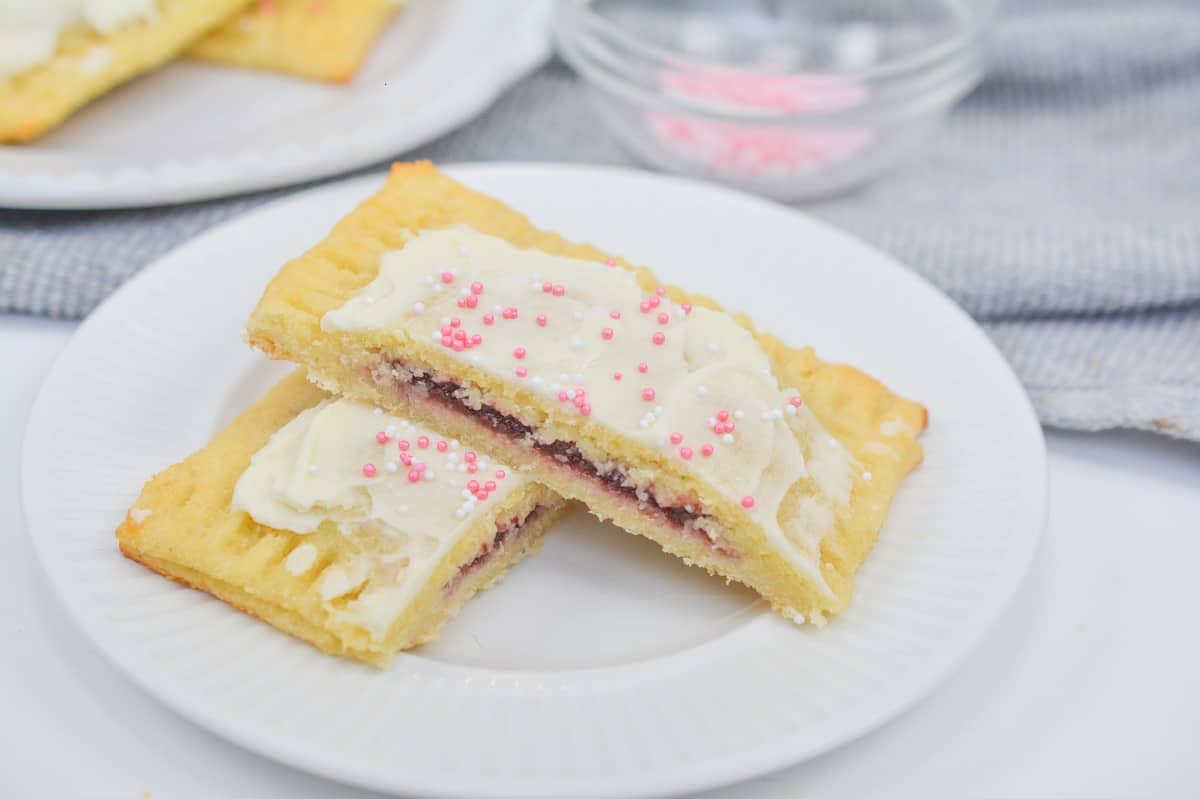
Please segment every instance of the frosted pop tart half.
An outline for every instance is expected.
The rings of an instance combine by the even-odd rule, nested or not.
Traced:
[[[847,605],[854,575],[873,545],[901,480],[922,458],[917,436],[926,424],[926,410],[851,367],[823,363],[808,349],[793,349],[707,299],[661,283],[648,271],[534,228],[522,215],[453,181],[428,164],[396,165],[385,187],[339,223],[321,244],[285,266],[266,291],[247,326],[251,342],[274,357],[295,360],[323,387],[430,421],[522,467],[523,473],[697,566],[754,588],[788,617],[819,622]]]
[[[295,372],[229,425],[204,448],[149,480],[116,533],[123,554],[174,580],[206,592],[330,653],[383,666],[395,652],[430,641],[468,599],[500,578],[511,565],[535,549],[565,502],[514,470],[419,425],[351,400],[330,398]]]

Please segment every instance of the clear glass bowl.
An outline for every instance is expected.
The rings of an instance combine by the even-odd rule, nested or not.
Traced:
[[[977,84],[983,73],[981,38],[993,15],[997,0],[558,0],[553,30],[560,54],[581,77],[603,120],[624,145],[643,161],[666,170],[721,181],[784,200],[812,199],[855,187],[874,178],[912,152],[944,118],[953,105]]]

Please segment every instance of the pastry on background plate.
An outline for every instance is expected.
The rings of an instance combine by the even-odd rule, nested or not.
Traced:
[[[393,653],[434,639],[443,624],[477,592],[499,579],[508,567],[535,549],[564,506],[563,500],[504,465],[412,423],[354,401],[328,397],[294,372],[197,452],[150,480],[116,532],[123,554],[176,581],[207,592],[329,653],[385,666]]]
[[[219,63],[285,72],[302,77],[344,83],[350,81],[366,58],[376,40],[403,5],[402,0],[258,0],[249,9],[227,22],[200,41],[189,51],[189,55]]]
[[[536,228],[515,210],[459,184],[426,163],[396,165],[384,187],[335,226],[324,241],[280,270],[247,323],[250,342],[273,357],[298,361],[319,386],[429,422],[522,467],[523,473],[697,566],[752,587],[788,618],[821,622],[847,605],[853,577],[875,542],[901,479],[922,459],[917,437],[926,424],[926,410],[852,367],[824,363],[809,349],[794,349],[708,299],[661,283],[648,271]]]
[[[165,63],[224,20],[248,4],[248,0],[21,0],[0,4],[0,143],[31,141],[61,122],[78,108],[124,82]]]

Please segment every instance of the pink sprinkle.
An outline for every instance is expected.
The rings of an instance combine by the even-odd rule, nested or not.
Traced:
[[[580,406],[580,410],[581,414],[585,416],[590,416],[592,408],[589,404],[585,402]]]
[[[454,276],[450,271],[445,271],[441,273],[441,279],[444,284],[449,284],[454,282]]]
[[[409,441],[405,440],[401,440],[398,442],[398,446],[401,451],[405,451],[409,449],[410,445]]]
[[[495,491],[498,485],[493,481],[489,480],[483,484],[484,489],[489,492]],[[498,472],[498,476],[503,476],[503,471]]]
[[[646,373],[648,370],[648,364],[644,362],[638,362],[637,368],[640,373]]]
[[[620,319],[621,315],[620,311],[615,310],[610,312],[610,317],[615,320],[616,319]]]
[[[717,413],[716,417],[718,420],[723,422],[729,420],[729,414],[727,410],[721,410]]]
[[[606,266],[612,267],[616,265],[616,261],[610,257],[603,260]]]
[[[487,313],[481,318],[485,325],[492,325],[496,319],[492,313]]]
[[[422,473],[427,469],[427,464],[423,462],[417,462],[414,467],[417,472]]]
[[[706,457],[711,456],[714,451],[714,447],[706,443],[701,449],[701,453]]]
[[[743,507],[748,509],[753,508],[755,504],[755,500],[753,496],[748,495],[741,498],[741,503]]]
[[[421,472],[416,469],[411,469],[407,475],[407,479],[412,483],[416,483],[420,481],[421,477]]]
[[[472,474],[476,473],[478,469],[478,465],[474,463],[469,463],[471,464],[467,464],[467,469],[468,473]]]
[[[618,371],[613,373],[613,380],[618,381],[622,380],[622,373]]]
[[[664,312],[657,315],[657,319],[658,323],[662,325],[666,325],[670,319],[669,314]]]
[[[659,286],[656,290],[656,294],[661,297],[665,295],[667,290],[665,286]]]
[[[585,403],[585,398],[583,394],[577,394],[572,403],[577,407],[581,408]]]
[[[803,399],[797,395],[790,398],[789,402],[791,406],[796,407],[800,407],[803,403]]]
[[[561,391],[557,394],[559,402],[566,402],[569,398],[569,397],[566,391]]]
[[[457,340],[461,340],[465,341],[467,337],[466,332],[460,328],[455,330],[453,334],[453,338]]]
[[[430,442],[429,438],[425,436],[420,436],[417,440],[417,444],[419,448],[427,448]]]
[[[461,319],[455,317],[450,320],[450,326],[453,328],[457,328],[461,326]]]
[[[464,461],[467,463],[475,463],[477,460],[477,454],[473,451],[467,451],[464,456]]]
[[[369,478],[373,477],[377,474],[377,470],[375,465],[371,463],[367,463],[363,465],[362,470],[363,475]]]
[[[444,325],[440,328],[440,332],[443,337],[452,336],[453,332],[452,328],[448,325]]]
[[[692,310],[693,306],[689,303],[681,303],[679,307],[683,310],[685,314],[689,314]]]
[[[495,475],[497,479],[506,479],[506,473],[502,468],[496,471]],[[493,490],[495,486],[490,486],[487,490]]]
[[[375,437],[376,441],[381,444],[385,444],[388,440],[388,436],[386,432],[382,431],[378,431]]]
[[[538,326],[545,327],[547,324],[547,317],[543,314],[539,314],[536,318],[536,322]]]
[[[502,315],[505,319],[516,319],[518,315],[518,311],[516,307],[509,306],[503,310]]]
[[[476,480],[470,480],[467,484],[468,490],[472,492],[479,490],[480,486],[479,482]]]
[[[448,448],[448,442],[444,440],[439,440],[436,445],[436,449],[440,452],[445,452]]]
[[[669,438],[672,444],[677,445],[681,443],[683,439],[683,435],[678,432],[671,433]]]
[[[648,401],[654,401],[656,394],[653,388],[647,387],[641,393],[643,400]]]
[[[463,305],[469,309],[473,309],[477,307],[478,303],[478,297],[475,294],[469,295],[463,299]]]
[[[452,348],[455,352],[459,352],[463,351],[466,347],[465,343],[461,340],[454,340],[452,344]]]
[[[660,299],[657,295],[649,298],[648,302],[652,308],[657,308],[660,304]]]
[[[528,373],[527,369],[524,367],[518,367],[515,371],[515,375],[519,378],[525,378]]]
[[[606,327],[602,329],[601,333],[601,337],[605,340],[611,340],[614,335],[614,329]]]
[[[446,347],[451,347],[454,342],[453,338],[450,336],[442,336],[441,341],[442,345]]]
[[[475,498],[481,501],[487,500],[488,496],[487,492],[481,490],[476,492],[475,493]]]
[[[560,284],[555,284],[552,290],[553,296],[558,297],[564,296],[565,292],[565,287]]]
[[[652,335],[652,340],[655,345],[661,345],[665,343],[666,339],[665,334],[660,331]]]
[[[482,283],[478,281],[474,281],[470,286],[470,290],[474,295],[478,295],[483,293],[484,287]]]
[[[693,451],[690,447],[684,446],[679,449],[679,453],[680,457],[686,460],[690,460],[693,455]]]
[[[644,300],[639,304],[639,308],[642,313],[649,313],[653,306],[649,302]]]
[[[545,293],[551,293],[553,290],[553,284],[547,281],[542,284],[542,291]]]
[[[513,356],[518,359],[522,359],[527,355],[525,347],[516,347],[513,352]]]
[[[470,341],[472,346],[478,346],[482,341],[482,336],[479,334],[475,334],[471,336]]]

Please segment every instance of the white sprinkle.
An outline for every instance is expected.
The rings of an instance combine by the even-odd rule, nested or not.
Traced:
[[[574,378],[576,384],[582,385],[584,381],[584,375],[581,373],[575,373]]]
[[[413,306],[413,311],[418,314],[422,314],[426,309],[425,303],[420,302],[416,302]]]
[[[870,482],[872,479],[872,473],[868,471],[864,471],[862,476],[864,481]]]
[[[710,428],[715,427],[716,423],[716,419],[713,417],[708,417],[706,420],[706,425]]]
[[[785,406],[784,412],[788,415],[793,416],[797,414],[797,410],[794,406],[790,405]]]
[[[129,514],[130,519],[137,525],[141,525],[152,515],[153,511],[149,509],[135,507],[130,509]]]
[[[433,289],[435,293],[442,293],[444,289],[443,284],[439,283],[434,283]]]
[[[735,410],[733,414],[735,419],[741,419],[745,417],[744,411],[740,410]]]
[[[791,620],[796,624],[801,625],[805,623],[806,619],[802,613],[798,612],[794,612],[791,617]]]
[[[570,389],[567,393],[568,398],[572,400],[576,397],[577,393],[576,389]]]
[[[664,406],[660,405],[656,405],[653,410],[655,415],[661,415],[664,411]]]
[[[561,388],[561,384],[557,382],[550,385],[550,391],[557,393]]]
[[[431,337],[435,340],[440,341],[442,337],[440,331],[434,329],[431,333]]]
[[[460,297],[467,297],[470,293],[470,289],[464,286],[459,292]]]
[[[481,359],[479,355],[473,354],[469,358],[471,363],[477,365],[481,363]]]
[[[531,275],[531,279],[539,284],[539,291],[540,289],[540,284],[542,281],[542,276],[538,273],[534,273]]]
[[[398,470],[398,464],[395,462],[390,462],[390,461],[385,464],[385,470],[390,473],[396,473]]]
[[[369,306],[373,305],[375,302],[375,298],[371,296],[364,296],[362,299],[363,303]]]
[[[697,389],[697,394],[700,396],[706,396],[709,392],[706,386],[700,385]]]
[[[390,439],[395,438],[397,431],[395,426],[388,424],[385,429],[385,435]]]
[[[559,379],[562,384],[570,383],[570,377],[568,374],[564,373],[560,375]]]
[[[831,437],[827,440],[831,446],[836,447],[840,446],[839,442],[835,439]]]
[[[461,443],[457,440],[451,440],[450,445],[451,449],[458,449]]]
[[[718,351],[718,345],[714,342],[710,342],[707,346],[708,350],[714,353]]]
[[[467,465],[464,463],[460,463],[457,467],[458,472],[463,473],[467,473]]]
[[[459,494],[465,499],[469,499],[472,495],[469,489],[464,488]]]
[[[469,252],[468,248],[464,245],[460,243],[458,246],[458,254],[462,256],[468,256]]]
[[[495,305],[494,308],[494,312],[500,315],[503,311],[503,307],[500,305]]]
[[[583,311],[576,309],[573,314],[574,318],[578,321],[582,321],[585,315]]]
[[[639,427],[643,429],[648,428],[649,422],[644,418],[639,421]]]
[[[540,283],[531,283],[531,292],[536,294],[541,292],[542,288]]]
[[[458,508],[455,513],[456,518],[461,519],[465,518],[467,512],[462,508]]]
[[[435,282],[435,277],[432,275],[428,275],[424,278],[424,282],[428,285],[433,285]]]
[[[308,473],[316,475],[319,471],[319,467],[315,464],[310,464],[308,467]]]
[[[451,322],[451,318],[448,316],[443,316],[441,319],[441,324],[444,326],[449,326]]]
[[[734,438],[732,434],[727,433],[722,436],[722,440],[724,444],[729,445],[734,442]]]
[[[535,376],[530,380],[534,386],[541,386],[544,380],[539,376]]]
[[[584,346],[584,342],[580,339],[577,338],[572,341],[572,349],[577,351],[582,350]]]
[[[685,510],[690,513],[696,512],[695,511],[695,507],[691,504],[686,504],[685,506]]]
[[[435,475],[432,469],[427,468],[424,474],[424,480],[428,482],[433,480]]]
[[[409,509],[407,505],[401,505],[397,507],[397,513],[404,514],[408,513]]]
[[[376,416],[380,416],[384,414],[383,413],[382,409],[378,408],[374,408],[372,413]]]

